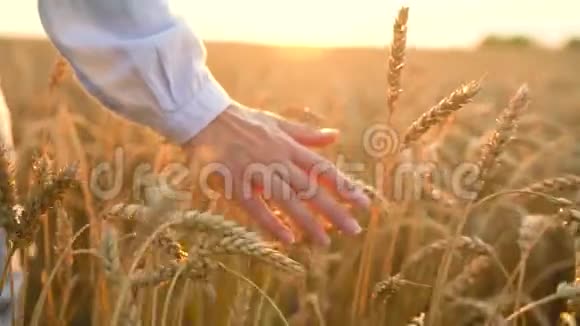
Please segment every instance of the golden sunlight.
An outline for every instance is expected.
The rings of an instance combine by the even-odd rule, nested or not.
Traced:
[[[464,47],[476,44],[485,36],[491,34],[523,34],[534,38],[547,45],[558,45],[564,40],[580,32],[580,22],[576,16],[580,9],[580,2],[576,0],[552,0],[548,7],[543,0],[512,0],[508,2],[501,0],[478,1],[454,0],[429,1],[425,0],[365,0],[349,1],[311,0],[279,1],[247,0],[243,1],[225,0],[199,1],[181,0],[167,0],[176,14],[185,18],[200,37],[208,41],[237,41],[281,45],[322,46],[383,46],[389,42],[390,23],[401,5],[411,6],[412,26],[409,30],[409,45],[421,47]],[[0,34],[43,36],[44,32],[40,24],[35,1],[5,1],[0,4]]]

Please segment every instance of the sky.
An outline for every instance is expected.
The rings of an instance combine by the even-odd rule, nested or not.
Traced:
[[[528,35],[549,46],[557,46],[573,35],[580,36],[580,0],[375,0],[168,0],[174,13],[185,18],[200,37],[206,40],[220,40],[287,45],[330,46],[383,46],[391,40],[391,27],[398,8],[402,5],[410,6],[410,16],[408,37],[410,46],[438,48],[445,47],[467,47],[477,44],[485,35],[494,34],[506,35],[517,34]],[[35,0],[1,0],[0,5],[0,36],[11,35],[45,37],[38,17]]]

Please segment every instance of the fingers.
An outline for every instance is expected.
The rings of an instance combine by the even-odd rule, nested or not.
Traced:
[[[335,142],[339,134],[338,130],[334,129],[323,129],[315,128],[299,123],[290,121],[283,118],[277,117],[279,127],[298,143],[306,146],[321,147],[326,146]]]
[[[315,177],[319,179],[324,183],[329,185],[336,193],[344,199],[360,207],[366,208],[370,206],[370,200],[363,190],[341,172],[330,162],[318,154],[302,146],[298,146],[293,154],[293,160],[298,166],[308,172],[310,177]]]
[[[261,197],[264,185],[264,180],[257,175],[253,175],[247,180],[241,167],[233,168],[234,174],[239,177],[238,181],[234,185],[234,190],[237,201],[240,205],[253,220],[257,221],[259,225],[279,240],[287,244],[291,244],[295,242],[295,238],[291,230],[286,227],[282,221],[278,219]]]
[[[260,225],[278,239],[286,244],[291,244],[295,242],[295,239],[293,234],[272,212],[263,201],[261,198],[255,197],[240,200],[240,205],[244,208],[251,218],[255,219]]]
[[[330,239],[321,225],[316,221],[315,217],[308,207],[299,199],[295,191],[291,188],[289,184],[282,180],[279,176],[276,175],[272,177],[272,196],[274,201],[287,215],[291,216],[296,223],[309,235],[312,240],[321,245],[326,246],[330,245]]]
[[[290,172],[289,179],[290,186],[296,191],[304,195],[302,199],[308,202],[314,206],[316,210],[323,214],[334,225],[339,229],[348,234],[355,235],[361,232],[361,228],[357,221],[349,214],[345,208],[341,205],[322,187],[316,185],[313,180],[309,180],[309,178],[303,170],[291,163],[289,163]]]

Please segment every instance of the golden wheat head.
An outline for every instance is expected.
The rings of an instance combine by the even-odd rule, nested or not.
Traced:
[[[212,242],[212,246],[208,249],[215,254],[237,254],[246,255],[255,258],[284,271],[300,275],[305,273],[304,267],[300,264],[276,250],[269,244],[262,240],[256,233],[252,232],[232,221],[226,220],[223,216],[206,213],[202,213],[195,211],[179,212],[173,218],[179,219],[179,225],[184,228],[200,232],[207,232],[218,240]]]
[[[493,248],[480,239],[465,236],[461,236],[455,240],[454,238],[438,240],[422,248],[408,258],[402,268],[401,274],[404,275],[406,271],[418,269],[423,264],[429,264],[435,261],[438,265],[443,255],[443,253],[447,250],[455,243],[455,248],[458,254],[463,257],[467,257],[475,255],[492,255]]]
[[[580,176],[569,174],[563,176],[545,179],[534,183],[522,188],[521,191],[532,192],[538,192],[542,193],[551,194],[558,192],[574,191],[580,189]]]
[[[515,135],[520,115],[529,106],[529,90],[527,85],[522,85],[510,101],[509,105],[503,111],[498,119],[496,128],[487,141],[482,147],[480,157],[478,164],[480,171],[478,190],[481,192],[487,180],[499,157],[503,152],[508,144]]]
[[[402,72],[405,64],[405,54],[407,39],[407,25],[409,13],[409,7],[404,7],[399,10],[398,15],[393,27],[393,39],[390,48],[390,53],[388,61],[388,71],[387,80],[388,84],[387,95],[387,102],[389,110],[389,116],[392,116],[395,110],[395,106],[402,92],[401,79]]]
[[[479,81],[471,81],[470,83],[463,85],[454,91],[447,97],[443,99],[436,105],[432,107],[415,121],[411,125],[407,130],[403,139],[402,148],[406,148],[418,140],[432,127],[441,123],[452,114],[460,109],[471,101],[475,95],[479,92],[481,87]]]

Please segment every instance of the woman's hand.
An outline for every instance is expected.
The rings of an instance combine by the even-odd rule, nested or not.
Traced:
[[[328,129],[315,129],[286,120],[273,114],[247,108],[236,104],[229,107],[191,140],[184,145],[184,149],[190,158],[219,166],[227,170],[225,189],[232,189],[225,195],[238,202],[249,215],[280,240],[291,244],[295,239],[292,233],[274,214],[264,201],[265,198],[273,203],[286,214],[308,235],[320,245],[330,245],[330,238],[315,217],[315,212],[319,213],[339,229],[349,234],[358,234],[361,230],[359,224],[339,202],[338,197],[358,206],[367,207],[370,202],[362,190],[356,187],[330,162],[306,146],[321,147],[335,142],[339,131]]]

